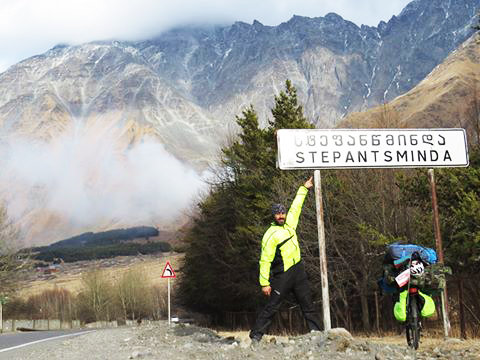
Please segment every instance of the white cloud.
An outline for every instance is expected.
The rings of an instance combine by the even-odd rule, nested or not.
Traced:
[[[70,127],[61,135],[47,143],[25,138],[12,138],[0,148],[0,169],[0,188],[7,203],[8,213],[22,228],[22,236],[26,243],[46,243],[83,232],[118,224],[122,226],[151,225],[165,225],[175,220],[191,203],[205,185],[199,175],[167,152],[159,142],[148,140],[126,149],[121,136],[121,129],[99,123],[88,126],[79,122]],[[54,223],[48,222],[49,217],[56,219]]]
[[[335,12],[344,18],[358,24],[377,25],[380,20],[387,20],[399,12],[410,0],[321,0],[228,0],[135,0],[1,0],[0,5],[0,42],[2,49],[0,56],[0,71],[5,70],[7,66],[33,55],[44,52],[58,43],[76,44],[95,40],[114,39],[132,40],[150,37],[174,26],[192,23],[208,23],[227,24],[237,21],[251,22],[255,19],[266,25],[276,25],[289,19],[294,15],[313,17],[323,16],[329,12]]]

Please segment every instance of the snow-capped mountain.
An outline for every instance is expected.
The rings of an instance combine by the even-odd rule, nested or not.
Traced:
[[[276,26],[265,26],[257,21],[249,24],[239,22],[226,26],[176,28],[144,42],[101,41],[75,46],[59,45],[43,54],[26,59],[0,74],[0,151],[5,142],[11,150],[20,141],[19,151],[0,165],[5,176],[0,173],[0,199],[7,199],[10,213],[25,231],[26,242],[47,243],[85,231],[103,230],[114,224],[120,226],[151,225],[146,219],[159,219],[176,207],[186,207],[187,195],[199,186],[191,170],[202,171],[216,158],[219,149],[236,131],[235,116],[252,103],[263,125],[268,120],[275,95],[284,88],[285,79],[290,79],[297,89],[307,117],[319,127],[333,127],[348,115],[387,102],[412,89],[452,52],[473,34],[480,6],[479,0],[413,0],[401,13],[376,27],[358,26],[332,13],[316,18],[293,16],[289,21]],[[31,150],[25,150],[34,139],[49,146]],[[119,153],[129,166],[113,160]],[[120,201],[117,197],[126,193],[126,197]]]
[[[226,136],[234,130],[234,118],[244,107],[253,104],[264,123],[270,114],[274,94],[281,90],[286,79],[291,79],[298,90],[308,118],[319,126],[333,126],[347,114],[386,102],[411,89],[451,52],[473,33],[472,25],[480,6],[477,0],[415,0],[387,23],[382,22],[376,27],[358,26],[332,13],[320,18],[293,17],[287,22],[274,27],[264,26],[256,21],[251,25],[239,22],[227,27],[194,28],[189,27],[172,30],[150,40],[139,42],[98,42],[75,46],[58,46],[43,54],[20,62],[0,75],[0,130],[3,134],[15,132],[28,133],[45,138],[53,136],[71,121],[89,122],[107,119],[126,129],[125,135],[147,132],[159,138],[170,152],[181,159],[198,165],[211,157]]]

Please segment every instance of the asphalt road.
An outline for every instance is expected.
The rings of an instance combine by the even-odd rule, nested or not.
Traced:
[[[1,334],[0,337],[0,359],[6,358],[6,356],[10,350],[12,350],[23,347],[46,341],[65,338],[75,336],[94,331],[89,329],[79,329],[75,330],[69,330],[47,331],[37,331],[13,333]]]

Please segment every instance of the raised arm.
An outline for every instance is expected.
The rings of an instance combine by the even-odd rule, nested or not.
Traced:
[[[286,220],[286,224],[287,224],[296,230],[298,223],[299,219],[302,209],[304,201],[309,189],[313,187],[313,177],[310,177],[304,184],[303,186],[300,186],[287,214]]]

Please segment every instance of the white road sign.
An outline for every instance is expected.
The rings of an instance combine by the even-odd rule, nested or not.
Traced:
[[[279,168],[284,170],[293,169],[362,168],[454,167],[464,167],[469,165],[465,129],[450,129],[307,129],[282,129],[277,131],[278,157]]]
[[[169,261],[167,261],[167,262],[162,273],[161,278],[176,278],[176,275]]]

